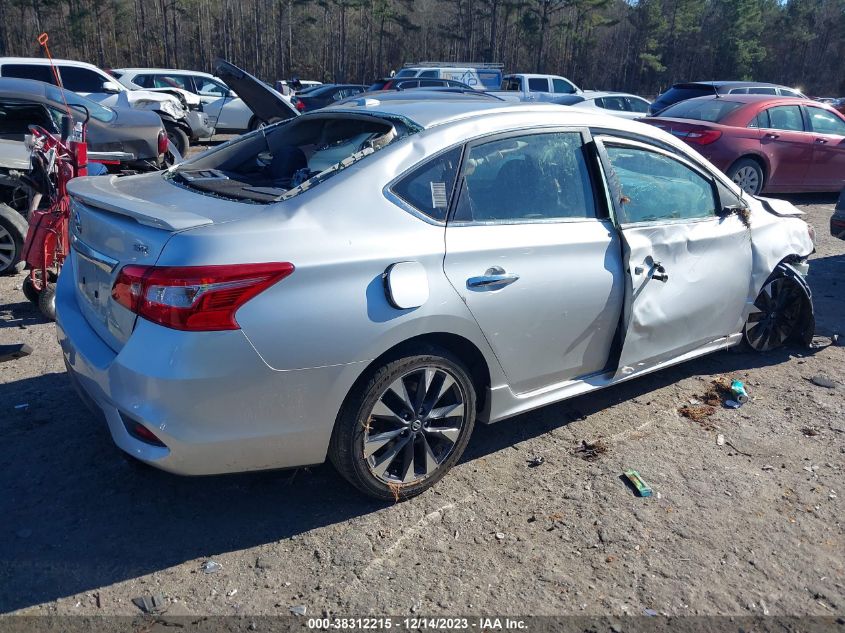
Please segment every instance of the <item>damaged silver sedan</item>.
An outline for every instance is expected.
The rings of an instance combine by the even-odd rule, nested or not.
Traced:
[[[554,106],[510,104],[458,95],[409,100],[403,93],[353,101],[256,131],[162,173],[123,178],[77,179],[71,185],[73,254],[65,264],[57,288],[58,333],[70,376],[90,405],[104,416],[116,445],[137,459],[170,472],[193,475],[300,466],[331,460],[341,474],[364,493],[383,499],[412,497],[432,486],[460,459],[476,422],[491,423],[737,344],[763,351],[812,336],[814,321],[805,260],[814,248],[811,229],[787,202],[749,197],[687,146],[652,126]]]

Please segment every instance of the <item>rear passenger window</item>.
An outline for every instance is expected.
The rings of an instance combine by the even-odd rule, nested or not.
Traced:
[[[420,212],[437,221],[445,221],[449,203],[454,187],[462,149],[458,147],[448,151],[426,162],[415,169],[392,187],[393,193]]]
[[[605,148],[621,188],[621,223],[651,222],[656,221],[715,217],[716,207],[715,193],[711,182],[694,170],[679,161],[659,153],[640,148],[609,145]]]
[[[131,79],[131,82],[137,85],[142,87],[149,88],[154,87],[154,75],[137,75]]]
[[[640,113],[647,113],[649,108],[649,103],[646,101],[638,98],[626,97],[625,100],[627,104],[630,111]]]
[[[529,78],[528,81],[529,91],[534,92],[548,92],[549,88],[548,81],[546,78]]]
[[[55,82],[51,68],[46,65],[8,64],[2,65],[2,77],[9,77],[35,80],[48,83],[55,84]]]
[[[524,222],[570,218],[595,218],[594,198],[580,132],[563,132],[512,137],[471,147],[464,162],[460,195],[454,218],[457,222]]]
[[[186,76],[178,75],[156,75],[155,80],[155,88],[177,88],[192,92],[192,87],[190,83],[190,79]]]
[[[778,91],[774,88],[768,87],[752,87],[748,89],[748,94],[776,95]]]
[[[804,131],[803,117],[799,106],[775,106],[767,110],[769,120],[770,128],[788,131]]]
[[[606,97],[602,99],[602,103],[600,107],[610,110],[619,111],[625,111],[625,100],[621,97]]]

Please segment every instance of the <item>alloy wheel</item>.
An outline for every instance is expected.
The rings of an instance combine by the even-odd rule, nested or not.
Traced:
[[[755,309],[749,316],[745,326],[745,338],[749,345],[757,351],[768,351],[781,346],[793,334],[801,316],[803,296],[800,290],[792,280],[786,277],[779,277],[768,282],[762,289],[754,303]]]
[[[732,181],[740,187],[744,191],[751,194],[755,194],[759,193],[760,187],[760,179],[757,170],[750,166],[744,166],[737,170],[732,179]]]
[[[453,451],[470,414],[465,405],[466,397],[456,377],[444,368],[431,366],[413,369],[390,384],[376,401],[367,419],[363,437],[363,454],[372,475],[386,484],[403,484],[416,483],[431,477],[447,459]]]

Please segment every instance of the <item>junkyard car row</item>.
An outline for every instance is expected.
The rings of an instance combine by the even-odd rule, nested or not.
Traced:
[[[323,89],[335,105],[300,115],[289,98],[233,65],[220,61],[221,114],[231,87],[254,114],[246,126],[254,131],[166,169],[147,174],[82,178],[70,182],[72,252],[57,282],[57,330],[69,376],[85,401],[105,418],[114,442],[132,458],[178,474],[206,474],[302,466],[329,461],[363,493],[382,499],[409,498],[433,486],[461,457],[476,421],[491,423],[739,344],[763,352],[813,336],[814,318],[805,262],[814,249],[813,231],[789,202],[755,196],[762,191],[837,190],[845,186],[845,170],[831,168],[830,177],[811,184],[782,180],[777,168],[794,159],[784,152],[771,161],[780,107],[793,108],[824,157],[808,160],[835,166],[845,148],[845,119],[832,108],[802,98],[735,96],[680,101],[647,124],[638,121],[647,104],[634,95],[584,92],[561,76],[507,75],[499,92],[475,94],[459,86],[346,95],[347,86]],[[197,97],[215,77],[157,69],[118,69],[121,82],[150,89],[175,88]],[[409,67],[396,76],[480,83],[490,67],[457,77],[425,67]],[[722,113],[687,124],[681,120],[713,105]],[[744,139],[730,160],[722,150],[733,136]],[[23,61],[0,61],[3,76]],[[752,174],[747,167],[758,158],[763,165]]]

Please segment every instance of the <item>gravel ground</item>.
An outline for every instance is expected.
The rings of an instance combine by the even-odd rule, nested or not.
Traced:
[[[810,270],[817,315],[817,339],[813,349],[788,349],[765,355],[725,352],[491,426],[477,428],[463,461],[433,490],[402,504],[377,504],[359,496],[327,466],[292,471],[205,478],[182,478],[129,465],[68,385],[52,325],[44,322],[19,292],[22,276],[0,278],[0,343],[27,342],[36,350],[31,356],[0,366],[0,612],[43,614],[139,614],[131,598],[161,593],[173,614],[288,614],[291,607],[306,606],[308,615],[641,614],[648,608],[663,614],[845,615],[845,536],[843,530],[845,487],[845,347],[830,345],[833,333],[845,333],[845,242],[832,240],[827,229],[832,197],[793,197],[817,228],[819,245]],[[722,376],[745,380],[753,400],[739,410],[720,408],[700,425],[678,414],[678,409]],[[652,498],[636,498],[619,477],[628,468],[637,469],[656,491]],[[576,453],[583,439],[607,447],[591,461]],[[820,374],[834,380],[834,389],[816,386],[809,379]],[[211,559],[223,567],[214,574],[203,573],[200,566]]]

